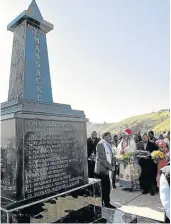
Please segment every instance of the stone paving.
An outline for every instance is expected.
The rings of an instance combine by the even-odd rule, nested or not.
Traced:
[[[139,221],[137,222],[146,223],[143,218],[149,219],[156,220],[162,223],[164,219],[164,215],[162,205],[160,201],[159,194],[152,196],[150,194],[142,195],[140,191],[135,192],[123,191],[120,187],[116,187],[118,188],[112,190],[111,195],[111,204],[114,204],[120,210],[130,214],[136,215],[139,217]]]

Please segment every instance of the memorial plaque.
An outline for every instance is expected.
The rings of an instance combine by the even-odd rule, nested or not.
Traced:
[[[85,170],[86,147],[85,134],[85,124],[81,123],[65,122],[52,121],[30,120],[25,120],[24,123],[25,130],[24,136],[25,174],[26,184],[25,189],[27,193],[25,197],[30,198],[50,193],[51,192],[57,192],[78,186],[86,182],[85,173],[84,168]]]

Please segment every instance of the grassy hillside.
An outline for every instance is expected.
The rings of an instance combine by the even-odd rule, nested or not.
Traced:
[[[160,111],[147,114],[139,115],[125,119],[125,120],[115,123],[107,123],[101,124],[91,123],[87,123],[87,132],[88,136],[93,132],[91,131],[96,130],[98,134],[101,134],[107,131],[109,131],[113,134],[117,134],[120,133],[120,130],[128,127],[132,129],[134,133],[141,131],[141,133],[146,132],[152,130],[156,132],[157,133],[170,130],[170,110],[162,110]]]

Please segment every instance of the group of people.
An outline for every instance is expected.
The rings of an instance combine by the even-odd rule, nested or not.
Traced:
[[[134,135],[131,130],[127,128],[127,129],[122,132],[119,139],[117,135],[112,136],[110,132],[104,133],[102,139],[98,138],[95,130],[87,141],[88,155],[88,165],[89,177],[93,178],[97,178],[101,179],[102,191],[102,198],[104,206],[110,208],[116,208],[110,204],[110,192],[112,188],[116,188],[116,176],[118,175],[120,188],[121,186],[123,190],[129,191],[138,190],[142,189],[142,194],[147,194],[154,195],[160,190],[161,200],[165,197],[161,195],[167,191],[163,191],[161,187],[159,187],[159,181],[164,186],[162,181],[166,176],[166,180],[168,183],[168,175],[170,179],[170,173],[168,170],[167,166],[171,167],[168,162],[170,158],[170,156],[168,156],[159,163],[155,163],[152,158],[151,155],[152,152],[158,150],[162,141],[166,142],[166,148],[165,153],[169,155],[170,141],[170,132],[161,134],[157,140],[155,137],[153,131],[140,135],[140,133]],[[166,217],[170,219],[170,215],[166,213]],[[166,202],[161,202],[165,206]],[[159,178],[160,175],[163,178]],[[170,194],[169,196],[169,202],[170,200]],[[165,210],[169,210],[166,207]]]

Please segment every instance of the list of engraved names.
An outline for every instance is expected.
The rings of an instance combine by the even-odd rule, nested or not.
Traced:
[[[26,161],[28,161],[26,172],[27,186],[26,193],[27,191],[27,197],[29,198],[69,188],[78,185],[84,179],[83,175],[78,175],[75,173],[70,172],[72,167],[76,164],[80,162],[80,158],[69,156],[68,150],[74,150],[74,145],[77,145],[77,141],[74,137],[76,132],[76,127],[70,123],[60,122],[47,122],[41,121],[37,122],[33,121],[28,121],[27,124],[28,129],[30,132],[29,138],[25,142],[25,150],[27,150],[27,156]]]

